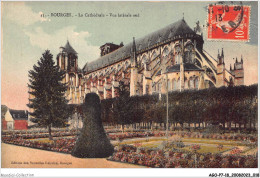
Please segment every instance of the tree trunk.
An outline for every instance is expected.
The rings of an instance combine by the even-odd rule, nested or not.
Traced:
[[[250,117],[249,125],[250,124],[249,128],[249,132],[251,135],[252,127],[252,121]]]
[[[51,125],[48,125],[49,138],[49,140],[53,140],[53,138],[51,132]]]
[[[124,133],[124,124],[121,125],[122,133]]]

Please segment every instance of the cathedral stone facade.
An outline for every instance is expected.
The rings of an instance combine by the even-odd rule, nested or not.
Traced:
[[[118,92],[119,82],[121,81],[130,86],[130,96],[160,93],[164,94],[168,91],[196,90],[213,87],[244,85],[244,79],[243,59],[236,59],[234,66],[230,66],[230,71],[225,67],[225,58],[223,48],[218,54],[216,58],[213,57],[203,49],[203,42],[202,31],[198,22],[196,27],[192,29],[188,26],[184,19],[182,19],[161,29],[136,40],[134,37],[131,43],[124,45],[122,43],[118,45],[111,43],[107,43],[101,46],[101,55],[98,59],[86,64],[81,70],[78,66],[78,58],[77,54],[68,41],[65,46],[60,48],[60,52],[57,56],[57,63],[61,69],[66,71],[66,76],[63,81],[68,83],[68,89],[66,95],[70,104],[79,104],[83,102],[85,94],[92,92],[97,93],[101,99],[113,98],[118,96]]]

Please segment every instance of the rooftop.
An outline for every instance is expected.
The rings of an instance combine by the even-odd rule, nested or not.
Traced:
[[[12,116],[14,120],[28,120],[28,112],[25,110],[16,110],[10,109],[10,111],[9,109],[10,113]]]
[[[187,35],[187,34],[196,36],[195,35],[197,34],[187,25],[187,23],[182,19],[163,28],[136,40],[136,49],[137,53],[138,53],[143,50],[151,48],[155,45],[162,42],[175,37]],[[120,48],[108,54],[98,58],[98,59],[86,64],[83,69],[84,72],[91,72],[104,67],[120,61],[127,58],[131,56],[131,50],[133,42],[131,42]]]
[[[70,44],[68,40],[66,44],[64,47],[64,51],[68,53],[68,54],[71,53],[76,55],[77,53]]]

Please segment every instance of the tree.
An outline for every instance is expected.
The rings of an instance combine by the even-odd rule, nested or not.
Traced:
[[[119,84],[118,93],[119,97],[115,98],[112,108],[113,115],[117,123],[121,124],[122,126],[123,132],[124,130],[124,125],[132,123],[132,115],[133,117],[131,99],[129,96],[129,89],[128,85],[124,84],[124,82],[119,82]]]
[[[28,86],[31,90],[29,92],[34,98],[29,100],[28,107],[33,109],[33,112],[28,113],[35,119],[31,120],[36,123],[40,126],[47,127],[49,134],[49,139],[52,140],[51,129],[52,126],[61,127],[65,126],[66,120],[68,117],[68,113],[69,109],[67,104],[68,102],[65,97],[65,92],[67,88],[66,84],[62,83],[62,79],[64,78],[65,72],[59,69],[59,67],[55,65],[55,63],[53,60],[53,56],[48,49],[42,55],[41,59],[36,63],[39,65],[34,65],[32,70],[29,71],[29,82]]]

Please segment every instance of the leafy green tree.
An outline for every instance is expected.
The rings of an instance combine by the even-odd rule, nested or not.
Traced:
[[[133,115],[132,110],[131,98],[129,97],[130,93],[129,94],[129,89],[128,85],[124,84],[124,82],[119,82],[118,95],[120,96],[116,98],[115,99],[112,106],[112,110],[114,118],[117,122],[118,123],[122,125],[122,128],[124,132],[124,126],[127,124],[131,124],[132,122]]]
[[[53,60],[53,56],[48,49],[42,55],[41,59],[36,63],[39,65],[34,65],[32,70],[29,71],[29,82],[28,87],[32,90],[28,92],[35,98],[29,100],[28,107],[33,109],[33,112],[28,113],[35,119],[31,120],[39,125],[39,126],[48,128],[49,136],[50,141],[52,139],[51,130],[52,126],[58,127],[62,127],[66,125],[66,120],[68,117],[69,111],[67,103],[68,103],[65,97],[65,92],[67,88],[66,84],[62,83],[62,79],[64,78],[65,72],[59,69]]]

